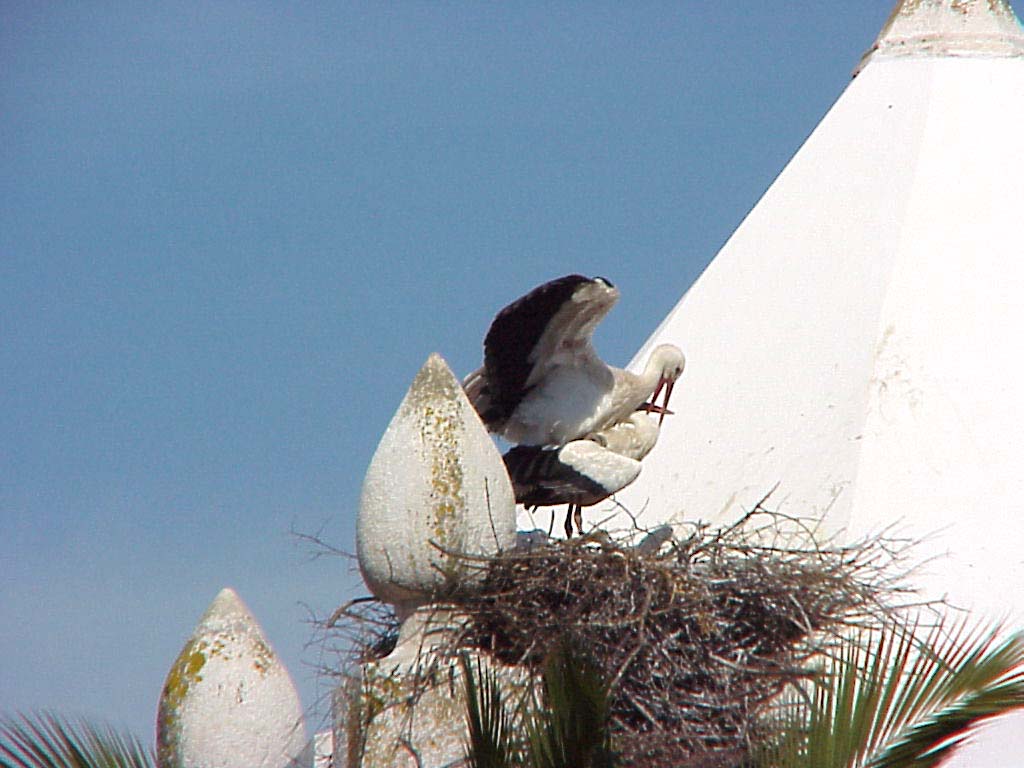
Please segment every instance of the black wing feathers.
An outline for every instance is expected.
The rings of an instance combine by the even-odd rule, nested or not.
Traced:
[[[560,448],[543,448],[535,446],[515,446],[504,454],[503,459],[514,489],[516,503],[529,507],[549,506],[582,501],[585,505],[589,500],[603,498],[608,491],[591,478],[562,462],[559,457]]]
[[[581,285],[590,283],[593,279],[577,274],[571,274],[548,282],[534,289],[500,311],[491,325],[484,342],[484,361],[490,405],[488,413],[482,415],[486,423],[507,419],[527,392],[526,383],[531,371],[529,357],[552,318]]]

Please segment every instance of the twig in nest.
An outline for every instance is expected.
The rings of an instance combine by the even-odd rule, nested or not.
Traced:
[[[487,559],[443,552],[482,570],[483,584],[445,597],[469,622],[454,636],[452,654],[471,648],[539,675],[547,652],[568,635],[604,670],[611,692],[611,718],[618,741],[642,750],[625,761],[643,765],[682,765],[699,755],[724,755],[746,750],[759,737],[770,702],[786,687],[810,674],[811,663],[848,625],[861,625],[892,614],[900,583],[902,561],[911,542],[877,537],[845,546],[815,540],[813,527],[806,521],[769,511],[759,503],[737,523],[719,530],[696,522],[689,536],[673,539],[655,552],[643,553],[614,539],[583,537],[570,543],[556,542]],[[350,603],[331,616],[331,624],[376,617],[368,605]],[[375,648],[381,650],[380,627],[372,627]],[[640,529],[634,518],[634,529],[622,533],[630,541]]]

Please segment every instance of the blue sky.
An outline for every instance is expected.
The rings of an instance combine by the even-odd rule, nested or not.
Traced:
[[[315,532],[351,551],[361,479],[377,441],[419,365],[437,349],[460,375],[477,366],[485,327],[497,309],[537,283],[568,272],[605,275],[622,289],[622,300],[597,333],[597,348],[608,361],[623,365],[691,284],[841,92],[891,10],[890,0],[849,3],[302,3],[48,3],[7,1],[0,8],[0,665],[0,713],[44,707],[110,721],[150,739],[164,675],[203,611],[223,585],[239,590],[293,674],[315,726],[323,722],[325,684],[314,671],[323,660],[308,620],[365,591],[348,561],[316,558],[290,531]]]

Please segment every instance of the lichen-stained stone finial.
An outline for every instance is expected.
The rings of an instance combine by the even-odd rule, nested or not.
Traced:
[[[159,703],[157,727],[157,756],[159,768],[307,768],[310,762],[300,701],[290,675],[267,641],[256,620],[232,588],[225,588],[214,599],[169,671]]]
[[[499,452],[445,361],[435,352],[421,368],[382,437],[365,476],[357,521],[357,553],[361,572],[370,590],[379,598],[394,605],[402,618],[418,606],[442,596],[447,589],[469,585],[482,574],[480,562],[459,556],[485,557],[515,546],[515,506],[513,492]]]

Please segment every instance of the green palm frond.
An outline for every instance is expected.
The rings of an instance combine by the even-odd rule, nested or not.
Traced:
[[[475,666],[464,655],[461,660],[465,685],[467,712],[468,739],[466,754],[470,768],[511,768],[520,764],[514,743],[511,718],[504,704],[501,686],[497,674],[491,670],[483,668],[478,661]]]
[[[539,710],[527,727],[532,763],[537,768],[611,768],[615,763],[610,741],[609,717],[610,709],[609,691],[598,668],[574,645],[566,641],[550,654],[545,664],[544,679],[546,706]]]
[[[470,768],[513,768],[520,765],[535,768],[614,768],[616,759],[610,747],[609,710],[609,692],[597,667],[569,643],[563,643],[547,657],[543,672],[544,702],[530,695],[511,715],[505,703],[499,674],[462,658],[466,690],[468,737],[466,755]],[[518,732],[525,730],[525,739],[518,738]]]
[[[983,625],[971,628],[963,622],[948,630],[941,622],[919,638],[916,628],[893,628],[854,637],[843,644],[806,702],[791,702],[784,718],[786,736],[763,763],[780,768],[851,768],[855,766],[890,768],[939,766],[980,722],[1024,706],[1024,634],[1016,634],[997,644],[1001,630]]]
[[[155,758],[153,752],[145,747],[136,737],[119,733],[110,728],[101,728],[84,721],[71,722],[52,713],[43,712],[30,716],[24,715],[19,718],[0,717],[0,768],[155,768]]]
[[[990,650],[996,639],[996,634],[992,632],[980,639],[978,647],[968,655],[963,665],[951,673],[932,703],[943,708],[924,716],[916,723],[905,728],[904,733],[884,749],[870,764],[872,768],[911,765],[927,768],[940,765],[969,735],[978,724],[1024,706],[1024,634],[1019,633],[1007,639],[994,650]]]

